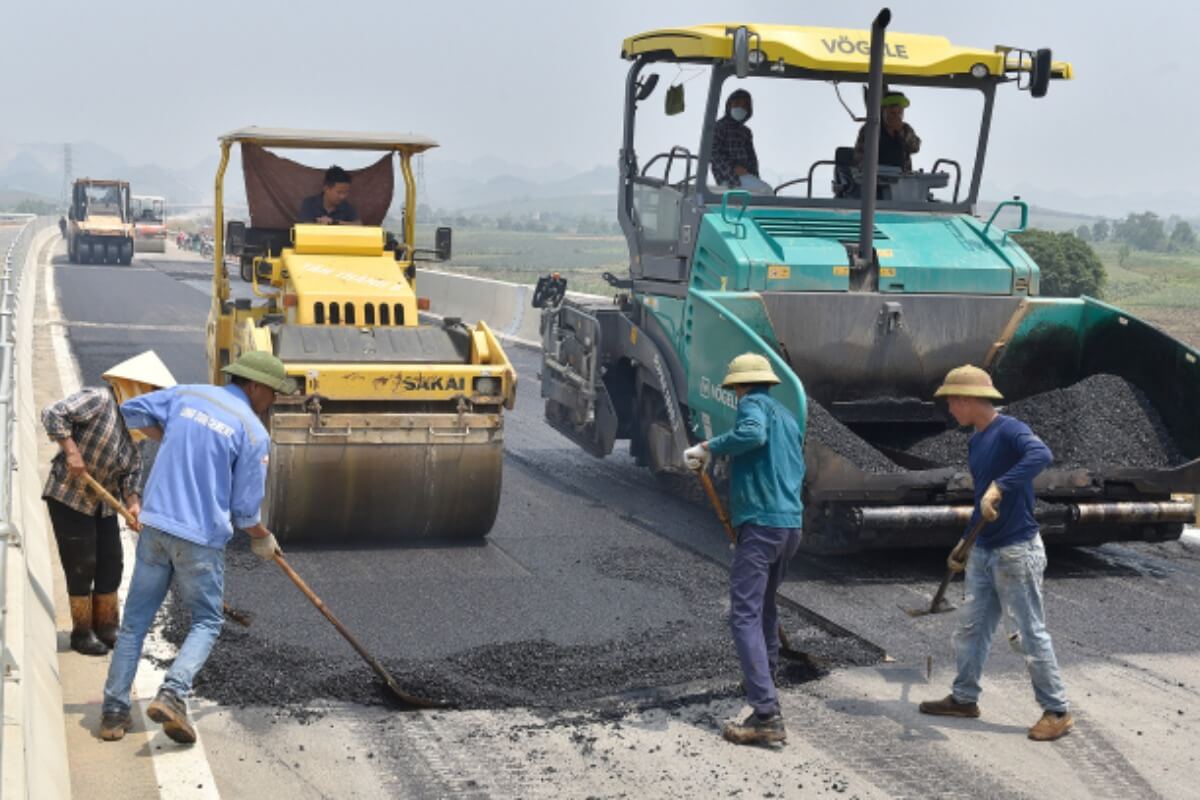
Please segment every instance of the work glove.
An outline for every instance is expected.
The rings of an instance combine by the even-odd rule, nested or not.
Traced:
[[[989,523],[997,520],[999,516],[999,507],[1002,497],[1002,492],[996,483],[992,482],[988,487],[983,496],[980,503],[980,511],[983,518]]]
[[[958,573],[964,571],[970,550],[965,539],[960,539],[948,557],[947,562],[947,567],[953,572]]]
[[[711,453],[705,448],[703,443],[687,448],[683,454],[683,458],[686,465],[689,469],[696,471],[700,471],[704,469],[711,459]]]
[[[281,553],[276,539],[272,533],[264,537],[251,537],[251,549],[253,553],[265,561],[272,561],[276,555]]]

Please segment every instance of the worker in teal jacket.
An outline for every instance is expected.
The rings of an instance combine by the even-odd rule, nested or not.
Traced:
[[[769,395],[769,387],[780,382],[765,356],[748,352],[732,360],[722,385],[735,391],[739,401],[733,430],[686,450],[683,458],[690,469],[703,470],[713,454],[731,457],[731,518],[738,535],[731,575],[731,627],[744,678],[745,692],[752,711],[743,721],[727,723],[723,732],[726,739],[739,744],[783,742],[787,739],[774,679],[780,646],[776,592],[800,543],[802,519],[801,489],[804,477],[803,432],[789,409]]]

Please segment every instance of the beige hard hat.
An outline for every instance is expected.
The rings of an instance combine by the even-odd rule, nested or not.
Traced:
[[[1003,396],[994,386],[990,375],[982,369],[969,364],[950,370],[943,383],[935,392],[935,397],[947,397],[951,396],[974,397],[995,400],[1002,400]]]
[[[768,359],[763,355],[756,353],[746,353],[736,357],[729,363],[726,376],[722,382],[723,388],[741,384],[779,384],[780,380],[775,373]]]

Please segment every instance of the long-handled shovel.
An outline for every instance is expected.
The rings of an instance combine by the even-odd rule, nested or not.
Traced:
[[[953,611],[956,607],[945,601],[945,593],[956,572],[955,570],[948,568],[929,606],[923,606],[916,608],[901,608],[911,616],[916,617]],[[987,522],[981,515],[966,537],[962,555],[964,562],[969,555],[980,532]]]
[[[126,520],[127,524],[135,531],[139,529],[138,523],[129,510],[88,473],[84,472],[83,477],[86,484],[105,502]],[[230,619],[245,627],[250,626],[250,616],[247,612],[230,607],[227,603],[223,603],[223,613]]]
[[[710,476],[702,467],[696,473],[732,547],[737,544],[737,537],[725,509],[718,496]],[[803,661],[816,668],[823,666],[822,662],[805,652],[795,650],[791,647],[782,624],[778,628],[778,634],[780,642],[780,654],[792,660]]]
[[[448,708],[448,704],[414,696],[403,691],[395,680],[382,664],[366,650],[286,561],[281,553],[277,552],[273,559],[284,572],[309,600],[346,640],[378,676],[397,699],[410,706],[418,708]]]

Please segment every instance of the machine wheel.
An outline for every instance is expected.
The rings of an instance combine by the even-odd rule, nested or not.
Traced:
[[[657,429],[669,430],[669,421],[664,402],[661,395],[656,391],[648,387],[644,387],[638,402],[635,426],[636,448],[631,442],[631,448],[638,464],[648,467],[656,475],[666,472],[673,463],[664,459],[664,454],[657,452],[652,442],[661,437],[662,431]]]
[[[84,264],[90,263],[92,251],[92,247],[88,242],[76,243],[76,249],[77,263]]]
[[[76,244],[76,241],[72,239],[67,239],[67,255],[69,263],[77,263],[79,262]]]
[[[132,240],[128,240],[120,247],[120,263],[123,265],[128,265],[131,263],[133,256],[134,248]]]

